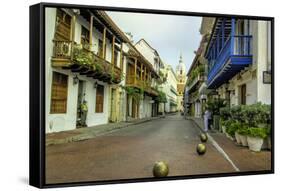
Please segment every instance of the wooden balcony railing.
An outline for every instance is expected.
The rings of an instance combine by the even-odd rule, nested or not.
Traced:
[[[205,73],[199,73],[193,80],[188,83],[187,82],[187,86],[188,90],[191,90],[197,83],[201,81],[205,81],[206,80],[206,76]]]
[[[53,54],[53,58],[64,59],[70,59],[71,57],[72,41],[66,41],[54,40],[53,43],[54,41]]]
[[[143,89],[146,93],[151,94],[155,96],[159,95],[158,94],[157,90],[153,87],[152,86],[151,82],[149,81],[140,80],[140,77],[137,76],[136,79],[134,75],[127,75],[126,80],[126,85],[129,86],[135,87],[141,89]]]
[[[54,40],[53,57],[52,56],[53,67],[58,67],[66,69],[71,69],[76,71],[74,72],[80,72],[80,74],[87,75],[94,78],[103,80],[107,82],[116,83],[120,83],[122,79],[121,78],[121,69],[104,59],[95,54],[90,50],[89,46],[83,45],[74,44],[72,41],[68,41]]]
[[[226,80],[230,78],[252,62],[252,36],[248,35],[238,35],[234,36],[230,36],[215,58],[209,61],[209,65],[208,80],[207,80],[209,85],[220,72],[223,68],[225,71],[220,73],[223,75],[228,75],[228,77],[222,79]],[[227,64],[230,65],[225,69],[224,69]],[[224,82],[217,82],[219,83],[214,83],[216,84],[220,84]],[[216,48],[216,46],[213,47]]]

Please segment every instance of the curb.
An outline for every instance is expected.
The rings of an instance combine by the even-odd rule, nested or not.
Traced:
[[[83,135],[80,134],[75,136],[69,137],[62,139],[55,139],[51,141],[48,142],[46,141],[45,145],[48,146],[62,144],[76,142],[82,141],[98,137],[98,136],[102,136],[119,130],[133,125],[136,125],[148,122],[154,120],[162,118],[164,118],[164,116],[160,116],[160,117],[151,118],[146,120],[142,120],[137,122],[131,122],[133,123],[127,122],[129,123],[124,125],[118,126],[118,125],[111,129],[108,129],[99,133],[91,133]]]

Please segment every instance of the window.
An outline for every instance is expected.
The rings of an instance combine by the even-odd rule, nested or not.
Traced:
[[[96,92],[96,113],[102,113],[103,111],[104,94],[104,86],[101,85],[97,85]]]
[[[88,29],[86,29],[86,28],[82,26],[81,35],[81,44],[89,44],[89,37],[90,35]]]
[[[98,46],[98,56],[102,58],[103,58],[103,41],[99,39]],[[105,45],[104,49],[105,47],[104,54],[104,58],[106,58],[106,43]]]
[[[183,71],[181,70],[180,70],[180,71],[181,76]]]
[[[118,53],[115,49],[114,52],[114,65],[117,66]]]
[[[98,42],[98,56],[101,57],[102,57],[102,53],[103,55],[102,51],[103,47],[102,48],[103,45],[102,40],[99,39]]]
[[[57,40],[70,40],[71,21],[71,17],[62,10],[61,9],[57,9],[56,26],[56,30],[54,39],[55,38]]]
[[[51,97],[51,107],[50,112],[53,113],[66,113],[67,105],[67,96],[68,80],[68,76],[57,72],[53,72],[52,87],[51,92],[52,90]]]

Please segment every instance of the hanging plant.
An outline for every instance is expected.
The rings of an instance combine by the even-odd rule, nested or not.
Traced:
[[[156,101],[159,103],[166,103],[167,102],[167,98],[165,93],[159,90],[155,90],[158,92],[158,97],[157,95]]]
[[[125,90],[128,95],[129,96],[133,97],[131,98],[138,102],[139,101],[141,100],[142,96],[142,95],[139,90],[133,87],[125,87],[127,86],[123,87],[125,86],[121,87]]]
[[[80,65],[89,66],[89,67],[93,65],[93,58],[91,52],[86,51],[81,48],[78,46],[74,46],[73,53],[73,61],[78,64]]]

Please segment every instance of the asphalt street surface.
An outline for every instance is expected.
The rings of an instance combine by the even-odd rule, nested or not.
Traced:
[[[194,175],[199,174],[230,172],[234,172],[232,165],[214,148],[210,142],[206,142],[207,151],[205,155],[199,156],[196,151],[196,145],[201,142],[199,138],[200,130],[190,121],[185,119],[179,115],[171,115],[163,118],[132,126],[101,136],[88,140],[57,145],[48,146],[46,149],[46,184],[57,183],[77,182],[107,180],[142,178],[153,177],[152,172],[153,166],[156,161],[164,161],[168,163],[170,171],[168,176]]]

